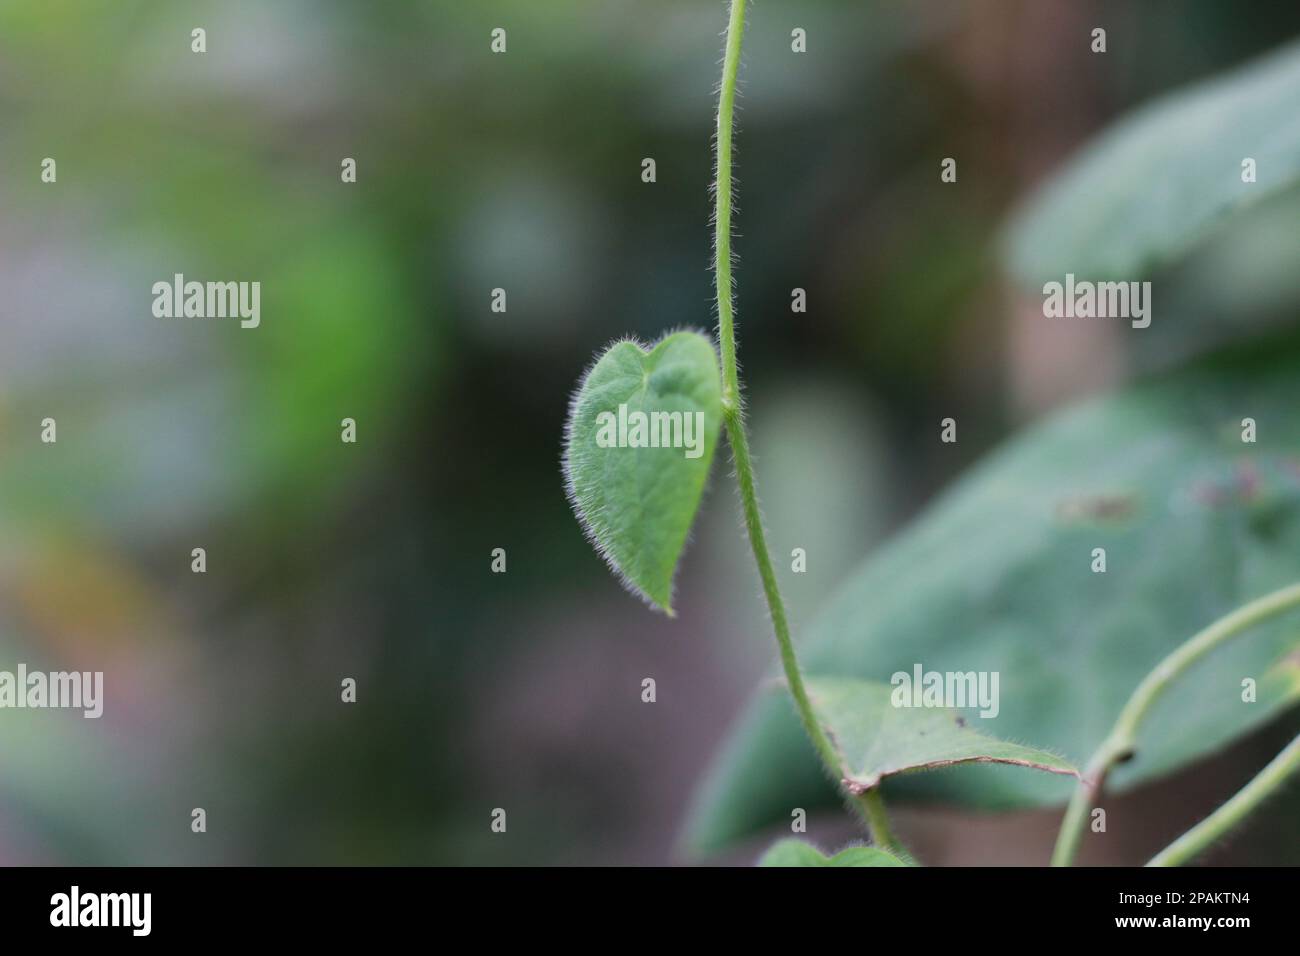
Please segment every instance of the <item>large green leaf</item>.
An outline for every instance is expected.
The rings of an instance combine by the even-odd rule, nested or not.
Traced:
[[[847,848],[829,857],[810,844],[797,839],[790,838],[774,844],[760,859],[758,865],[762,867],[906,867],[910,864],[886,851],[875,847],[859,846]]]
[[[566,434],[565,477],[571,502],[591,541],[629,589],[670,614],[674,571],[697,512],[721,426],[721,393],[717,358],[711,342],[698,332],[680,332],[669,335],[648,351],[632,341],[620,341],[607,350],[584,377],[573,400]]]
[[[1042,188],[1014,220],[1007,240],[1011,270],[1032,287],[1073,272],[1080,280],[1136,280],[1161,265],[1174,260],[1235,211],[1300,181],[1300,43],[1293,44],[1227,75],[1159,99],[1120,121]],[[1242,182],[1242,161],[1248,157],[1256,161],[1256,182]]]
[[[1068,761],[1050,752],[992,738],[976,730],[956,708],[896,706],[895,695],[909,700],[909,693],[896,694],[908,688],[848,678],[824,678],[807,680],[807,689],[816,714],[840,756],[840,774],[849,790],[859,793],[878,786],[884,778],[915,771],[936,769],[963,763],[1001,763],[1029,767],[1078,777],[1078,771]]]
[[[1024,434],[965,477],[912,526],[856,572],[808,634],[803,655],[808,673],[886,681],[899,670],[996,671],[1000,674],[1000,713],[980,726],[1003,740],[1031,740],[1080,760],[1091,754],[1140,680],[1164,655],[1202,627],[1251,599],[1300,578],[1300,342],[1290,341],[1231,356],[1066,412]],[[1279,663],[1298,644],[1296,615],[1263,626],[1206,658],[1151,712],[1137,757],[1114,774],[1110,784],[1121,789],[1204,756],[1273,716],[1296,698],[1296,680],[1260,680],[1256,703],[1241,701],[1241,681],[1296,667],[1295,658]],[[748,709],[702,793],[689,836],[697,848],[715,847],[789,815],[789,807],[834,800],[787,701],[762,693]],[[1072,787],[1069,777],[978,766],[889,780],[884,788],[891,797],[940,799],[985,808],[1003,808],[1063,802]],[[1243,417],[1257,420],[1258,443],[1241,442]],[[1092,573],[1092,549],[1107,550],[1107,571]]]

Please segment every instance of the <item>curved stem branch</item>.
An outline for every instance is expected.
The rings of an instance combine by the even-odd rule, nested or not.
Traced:
[[[1112,730],[1090,761],[1079,786],[1069,803],[1052,857],[1052,865],[1069,866],[1075,858],[1089,811],[1103,787],[1108,773],[1115,765],[1133,757],[1136,741],[1137,728],[1151,707],[1174,680],[1209,652],[1267,618],[1300,605],[1300,582],[1274,592],[1242,606],[1207,627],[1167,656],[1144,678],[1124,708]]]
[[[733,455],[746,526],[775,632],[785,676],[801,722],[825,767],[837,779],[843,775],[838,753],[817,720],[807,693],[790,634],[787,615],[766,541],[742,411],[741,392],[737,367],[732,292],[731,249],[733,120],[746,0],[732,0],[725,50],[717,120],[717,152],[715,198],[715,268],[719,321],[719,338],[722,363],[724,420]],[[853,798],[876,844],[888,848],[898,848],[889,826],[881,794],[876,790]]]
[[[1236,826],[1262,802],[1281,786],[1290,775],[1300,771],[1300,736],[1296,736],[1256,777],[1216,811],[1150,860],[1146,865],[1151,867],[1179,866],[1194,858]]]

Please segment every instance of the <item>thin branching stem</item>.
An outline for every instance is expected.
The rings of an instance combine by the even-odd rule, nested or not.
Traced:
[[[1211,815],[1184,834],[1148,862],[1147,866],[1156,867],[1179,866],[1193,859],[1224,836],[1278,789],[1293,774],[1300,770],[1300,735],[1285,748],[1249,783]]]
[[[1209,652],[1266,619],[1300,605],[1300,582],[1264,596],[1237,609],[1205,628],[1167,656],[1144,678],[1124,708],[1110,733],[1091,759],[1068,806],[1052,857],[1053,866],[1069,866],[1074,862],[1089,813],[1104,786],[1107,775],[1114,766],[1134,757],[1138,727],[1152,706],[1173,681]]]

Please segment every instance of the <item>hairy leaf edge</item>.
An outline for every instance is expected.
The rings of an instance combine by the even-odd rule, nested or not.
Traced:
[[[606,564],[624,589],[641,600],[654,610],[660,611],[670,618],[677,617],[673,605],[676,592],[676,567],[671,581],[667,604],[661,604],[630,578],[623,570],[609,551],[597,538],[591,523],[578,500],[570,457],[578,400],[585,390],[589,378],[600,361],[614,348],[625,343],[633,345],[646,356],[672,337],[679,335],[697,335],[710,344],[722,383],[717,345],[712,336],[700,329],[689,326],[671,328],[649,344],[632,335],[619,336],[595,353],[581,374],[569,400],[564,428],[561,461],[565,495],[587,541]],[[678,562],[689,548],[693,538],[694,521],[683,543]],[[702,508],[710,487],[710,479],[707,475],[696,513]]]

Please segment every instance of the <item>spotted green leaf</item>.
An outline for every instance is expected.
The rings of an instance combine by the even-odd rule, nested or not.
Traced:
[[[672,333],[649,350],[634,341],[619,341],[603,353],[584,377],[572,401],[566,435],[564,469],[569,499],[590,540],[628,589],[671,616],[674,573],[700,503],[721,426],[721,388],[717,357],[710,339],[696,332]]]
[[[896,706],[896,699],[911,701],[910,688],[847,678],[825,678],[806,681],[815,712],[839,754],[841,777],[850,792],[863,792],[879,785],[884,778],[904,773],[968,763],[1004,763],[1078,777],[1078,770],[1056,754],[990,737],[971,725],[981,718],[968,719],[954,707]]]

